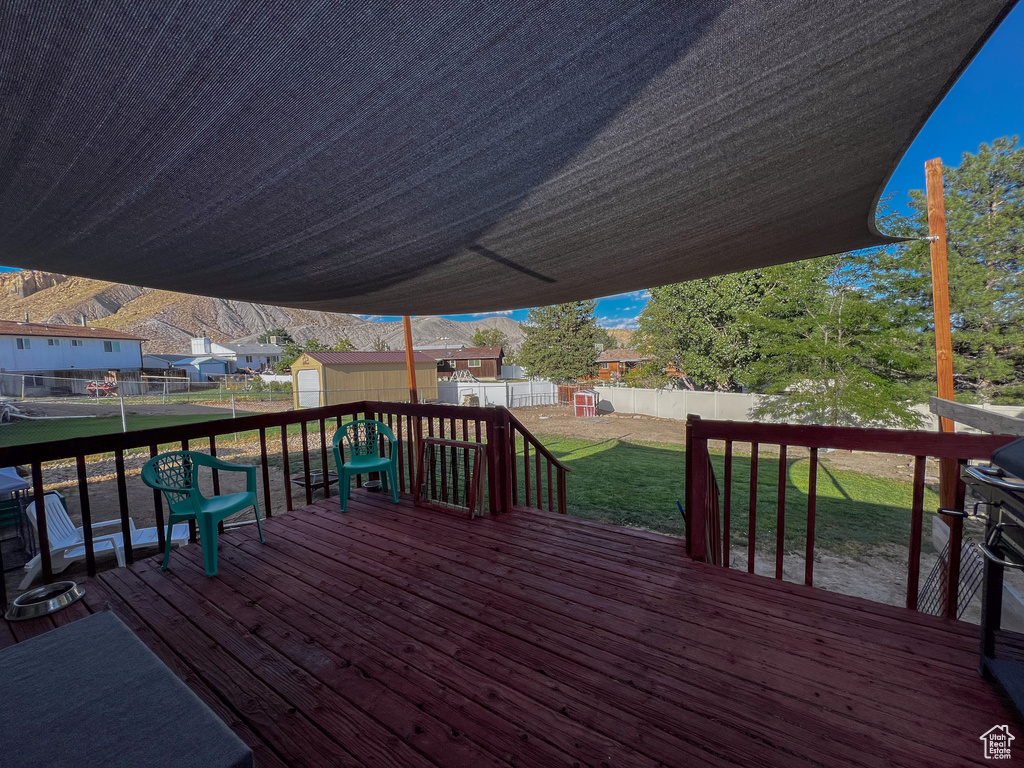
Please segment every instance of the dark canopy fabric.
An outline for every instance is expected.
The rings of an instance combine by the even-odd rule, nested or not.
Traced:
[[[411,314],[487,311],[586,298],[884,243],[873,224],[877,196],[907,146],[956,77],[1013,4],[1004,0],[778,0],[774,2],[719,0],[612,2],[573,0],[419,3],[268,0],[146,1],[9,0],[0,7],[0,263],[221,297],[336,311]]]

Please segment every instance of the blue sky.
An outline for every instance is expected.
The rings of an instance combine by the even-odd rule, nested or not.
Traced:
[[[939,106],[909,149],[887,185],[886,193],[895,193],[894,206],[904,209],[909,190],[924,187],[923,165],[926,160],[940,156],[946,165],[958,165],[963,152],[974,152],[982,142],[989,142],[1001,136],[1024,134],[1024,43],[1024,2],[1011,12]],[[645,290],[598,299],[597,312],[600,325],[610,328],[635,328],[637,316],[646,304],[648,295]],[[447,316],[458,321],[490,316],[507,316],[520,321],[525,320],[528,310],[522,310]],[[363,315],[367,320],[397,320],[401,318]]]

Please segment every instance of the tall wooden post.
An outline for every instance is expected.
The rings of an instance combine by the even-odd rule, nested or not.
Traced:
[[[942,162],[939,157],[925,162],[928,219],[930,242],[937,381],[937,394],[940,399],[955,400],[954,386],[947,258],[947,236],[946,232]],[[944,565],[947,570],[945,605],[945,616],[955,619],[957,610],[958,575],[960,556],[959,548],[962,519],[958,517],[942,516],[950,531],[950,557]],[[958,498],[959,464],[955,458],[939,459],[939,486],[941,507],[955,509],[963,502]],[[941,416],[939,428],[942,432],[955,432],[954,421]]]
[[[932,280],[938,395],[941,399],[954,400],[954,387],[947,260],[947,246],[942,168],[941,158],[936,158],[925,163]],[[954,432],[954,422],[942,416],[940,420],[940,432]]]
[[[406,360],[411,404],[418,404],[418,396],[412,333],[410,316],[403,316],[403,325],[406,353]]]

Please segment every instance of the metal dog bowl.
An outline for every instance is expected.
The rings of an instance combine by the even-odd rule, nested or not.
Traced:
[[[54,613],[76,602],[84,596],[86,590],[72,581],[61,581],[29,590],[16,598],[6,612],[5,618],[10,621],[29,620]]]
[[[370,480],[363,483],[363,488],[371,492],[379,492],[382,486],[381,481]]]

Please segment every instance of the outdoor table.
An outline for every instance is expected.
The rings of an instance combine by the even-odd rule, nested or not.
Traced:
[[[179,768],[251,768],[254,764],[251,750],[112,613],[102,612],[50,631],[0,651],[0,762],[7,768],[52,768],[172,766]]]

